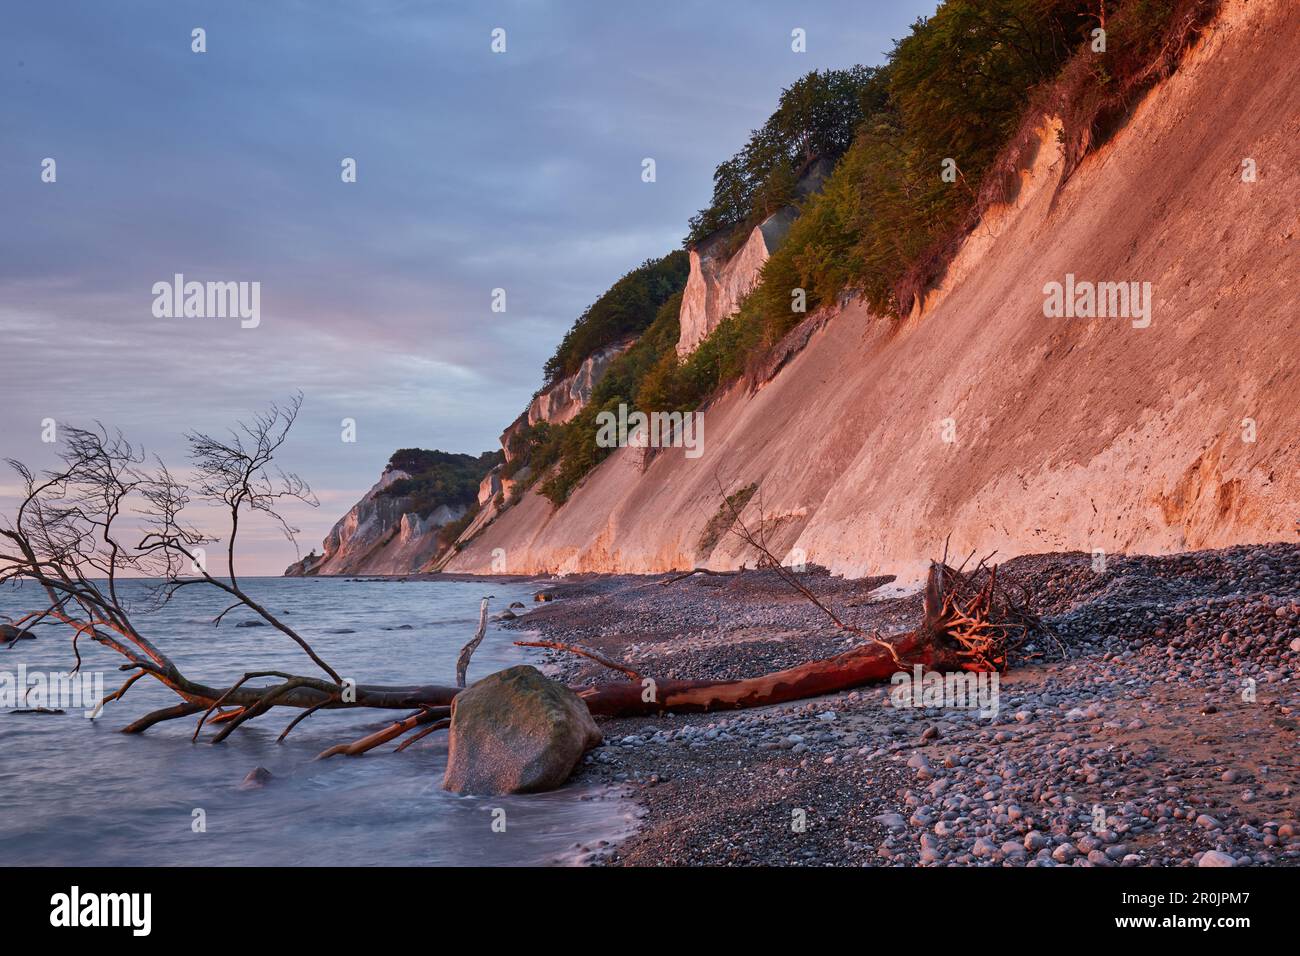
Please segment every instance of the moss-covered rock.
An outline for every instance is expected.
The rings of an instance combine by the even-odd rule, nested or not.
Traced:
[[[557,788],[566,781],[585,752],[600,743],[603,738],[584,703],[568,688],[543,676],[535,667],[520,665],[487,676],[456,696],[453,704],[448,759],[443,788],[457,793],[492,794],[538,792]]]

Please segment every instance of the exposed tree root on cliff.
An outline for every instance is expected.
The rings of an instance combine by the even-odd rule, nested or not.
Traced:
[[[69,626],[77,669],[82,661],[76,642],[85,636],[126,658],[121,670],[135,672],[94,708],[119,700],[143,677],[149,676],[173,690],[181,701],[140,717],[123,729],[138,734],[160,723],[199,714],[191,739],[197,741],[205,726],[220,726],[211,739],[215,744],[277,707],[300,710],[277,738],[282,742],[303,719],[321,711],[362,708],[412,711],[408,715],[357,740],[332,746],[319,756],[360,755],[414,731],[398,750],[449,724],[452,701],[464,687],[469,664],[486,631],[487,597],[482,602],[477,630],[458,656],[456,685],[368,686],[340,676],[301,636],[244,592],[235,574],[235,545],[241,518],[254,511],[277,521],[291,539],[293,532],[275,510],[281,498],[314,501],[305,482],[269,468],[296,416],[299,399],[284,408],[274,407],[222,441],[198,433],[188,436],[195,485],[180,484],[163,465],[145,469],[145,457],[119,436],[64,426],[63,467],[37,476],[20,463],[10,462],[27,486],[13,521],[0,528],[0,584],[30,582],[41,596],[41,606],[14,623],[19,627],[49,619]],[[997,585],[996,570],[979,566],[970,576],[941,562],[931,566],[923,620],[917,629],[889,640],[845,622],[771,553],[761,531],[752,534],[733,507],[734,531],[761,553],[761,563],[825,613],[836,626],[867,644],[834,657],[741,681],[656,680],[587,648],[553,642],[519,642],[583,655],[623,674],[627,680],[573,688],[594,714],[609,716],[743,708],[791,701],[885,680],[900,669],[919,664],[936,670],[1005,670],[1009,655],[1038,624],[1035,617]],[[258,616],[291,639],[326,676],[321,677],[274,671],[247,672],[228,686],[209,686],[186,677],[166,654],[137,628],[131,607],[119,592],[119,577],[127,573],[162,579],[153,590],[153,607],[165,604],[181,587],[208,586],[233,599],[214,624],[239,607]],[[217,578],[206,569],[202,545],[214,541],[181,521],[191,494],[227,510],[226,575]],[[141,517],[124,532],[119,525],[123,512]],[[120,540],[133,529],[140,537],[134,546]]]

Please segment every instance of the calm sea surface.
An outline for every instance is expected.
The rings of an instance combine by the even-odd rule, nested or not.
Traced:
[[[93,721],[73,709],[62,715],[23,715],[0,709],[0,863],[11,865],[534,865],[568,861],[574,845],[610,837],[627,822],[629,804],[571,786],[549,794],[490,799],[452,795],[440,789],[446,754],[446,732],[436,732],[399,754],[391,744],[360,758],[312,759],[326,747],[363,736],[399,711],[318,712],[298,725],[283,745],[274,740],[297,711],[279,709],[241,727],[221,744],[189,742],[197,717],[165,722],[138,736],[118,733],[129,721],[179,698],[146,677]],[[262,578],[242,582],[254,597],[296,629],[341,674],[363,683],[454,683],[454,658],[476,627],[479,598],[492,593],[492,613],[517,600],[530,604],[533,588],[523,583],[443,581],[419,582]],[[236,627],[253,615],[240,609],[215,627],[209,622],[226,604],[215,589],[188,588],[163,609],[135,616],[135,623],[191,677],[226,686],[247,670],[276,669],[313,676],[314,665],[289,638],[269,627]],[[37,638],[0,651],[0,671],[16,676],[20,662],[31,672],[67,671],[74,663],[66,626],[36,626]],[[491,624],[470,668],[469,682],[503,666],[535,660],[532,651],[511,645],[519,634]],[[83,639],[84,670],[102,672],[107,693],[121,685],[120,657]],[[35,588],[0,588],[0,614],[17,616],[40,600]],[[263,790],[239,790],[244,775],[261,765],[274,775]],[[124,587],[143,605],[145,584],[129,581]],[[495,809],[505,809],[505,833],[493,831]],[[206,818],[206,832],[193,832],[196,817]]]

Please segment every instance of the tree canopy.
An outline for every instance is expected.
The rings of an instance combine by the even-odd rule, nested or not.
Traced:
[[[478,456],[414,448],[399,449],[390,458],[387,468],[405,471],[410,477],[392,482],[379,493],[386,497],[412,497],[412,510],[425,517],[441,506],[468,507],[476,503],[479,485],[485,475],[504,459],[501,451],[489,451]]]
[[[686,245],[693,245],[719,231],[760,220],[795,200],[798,180],[815,159],[835,160],[849,148],[860,120],[884,101],[885,89],[874,68],[856,66],[849,69],[810,72],[782,91],[776,110],[736,155],[723,162],[715,169],[712,203],[690,219]]]
[[[552,356],[544,366],[545,388],[576,372],[586,358],[593,353],[630,336],[639,334],[651,323],[662,303],[684,287],[689,269],[689,261],[685,252],[675,251],[661,258],[649,259],[622,277],[585,310],[566,334]]]

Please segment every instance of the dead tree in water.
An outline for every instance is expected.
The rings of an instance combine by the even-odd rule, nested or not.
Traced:
[[[254,514],[273,521],[291,541],[295,532],[279,511],[286,500],[317,504],[307,484],[295,474],[281,472],[273,463],[297,416],[302,400],[299,396],[240,425],[224,438],[195,432],[186,435],[193,478],[184,484],[160,461],[152,462],[120,434],[64,426],[60,466],[37,475],[20,462],[9,460],[24,484],[24,494],[11,521],[0,527],[0,583],[35,584],[41,605],[18,620],[19,628],[51,620],[69,626],[76,670],[81,667],[80,641],[94,641],[126,658],[121,670],[131,672],[122,686],[102,701],[120,700],[143,675],[158,680],[179,695],[180,703],[145,715],[124,728],[135,734],[161,722],[201,713],[195,735],[207,724],[222,724],[213,741],[221,741],[238,727],[278,706],[303,710],[284,732],[315,711],[361,707],[415,711],[420,723],[444,716],[457,688],[438,685],[382,686],[346,681],[301,635],[247,593],[238,579],[236,557],[240,527]],[[271,671],[246,673],[228,686],[212,686],[186,677],[160,646],[143,632],[135,611],[123,595],[122,578],[129,576],[158,578],[146,607],[156,610],[183,588],[213,588],[232,602],[214,618],[217,624],[238,607],[251,612],[291,640],[321,673],[318,677]],[[209,573],[204,548],[217,540],[190,525],[183,516],[191,503],[219,506],[226,515],[225,574]]]
[[[356,742],[334,746],[320,756],[361,754],[418,728],[399,748],[444,726],[486,622],[482,608],[479,632],[459,656],[457,684],[373,685],[345,679],[299,634],[243,590],[236,572],[236,544],[242,525],[251,514],[273,521],[291,541],[295,532],[279,511],[286,500],[317,504],[306,482],[275,467],[274,460],[297,416],[301,396],[241,424],[224,439],[196,432],[186,435],[192,478],[186,483],[117,434],[64,426],[60,466],[38,475],[19,462],[9,461],[24,483],[24,494],[11,520],[0,526],[0,584],[33,584],[40,599],[36,608],[13,623],[19,630],[48,620],[68,626],[77,670],[81,664],[79,641],[94,641],[124,657],[125,683],[99,703],[120,700],[141,677],[152,677],[175,692],[180,702],[139,717],[123,731],[137,734],[161,722],[198,715],[193,737],[214,726],[213,743],[278,707],[300,711],[278,737],[282,741],[299,722],[317,712],[365,708],[412,712]],[[574,688],[595,715],[643,714],[756,706],[833,692],[879,680],[916,663],[940,669],[986,670],[1004,667],[1009,632],[992,622],[993,588],[973,590],[961,573],[937,564],[932,570],[924,623],[916,630],[890,641],[880,640],[833,658],[744,681],[654,681],[620,666],[629,681]],[[270,670],[243,674],[224,687],[190,680],[148,635],[120,587],[123,576],[157,577],[149,607],[165,605],[181,588],[212,588],[231,601],[214,623],[240,607],[257,616],[294,643],[320,673],[312,676]],[[226,517],[225,573],[208,572],[203,548],[217,540],[190,525],[183,515],[191,502],[220,506]]]

